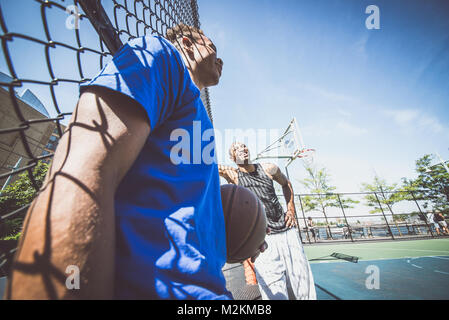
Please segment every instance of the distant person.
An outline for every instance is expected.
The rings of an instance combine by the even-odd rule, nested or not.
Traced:
[[[307,227],[310,231],[314,239],[315,244],[317,240],[316,239],[316,229],[315,229],[313,221],[311,217],[308,217],[307,223]]]
[[[219,174],[230,183],[245,187],[254,192],[259,197],[265,208],[269,230],[266,239],[269,248],[262,253],[255,262],[256,277],[263,300],[277,299],[281,300],[292,299],[316,299],[316,295],[312,272],[297,231],[294,227],[296,223],[296,216],[293,190],[290,182],[275,164],[265,164],[251,163],[248,148],[243,143],[235,142],[229,149],[230,158],[237,164],[237,168],[219,165]],[[284,212],[274,189],[273,180],[281,185],[287,205],[287,212]],[[293,294],[293,296],[289,296],[289,288]]]
[[[447,224],[443,215],[441,212],[436,212],[434,215],[434,220],[443,231],[445,234],[449,234],[449,230],[448,229]]]
[[[428,221],[429,225],[433,225],[438,236],[439,234],[440,236],[440,225],[435,220],[435,214],[431,212],[427,214],[427,223]]]

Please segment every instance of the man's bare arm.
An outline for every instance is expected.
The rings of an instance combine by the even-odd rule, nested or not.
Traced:
[[[294,202],[294,194],[292,186],[290,182],[284,174],[280,171],[279,167],[271,163],[267,163],[262,165],[264,170],[273,180],[277,182],[282,186],[283,194],[287,204],[287,211],[286,218],[287,226],[290,227],[296,224],[296,210]]]
[[[150,132],[148,118],[142,109],[128,97],[106,89],[95,87],[82,94],[67,130],[61,138],[44,185],[28,211],[18,249],[13,265],[5,298],[16,299],[53,299],[58,298],[79,299],[109,299],[113,297],[114,277],[115,235],[114,195],[118,185],[135,160]],[[68,265],[79,268],[80,290],[67,290],[66,281],[69,276],[66,272]]]
[[[234,184],[238,184],[238,178],[237,169],[234,168],[229,166],[219,164],[218,166],[219,174],[222,177],[226,179],[228,183]]]

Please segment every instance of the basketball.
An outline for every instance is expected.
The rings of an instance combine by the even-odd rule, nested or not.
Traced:
[[[241,262],[255,255],[264,242],[266,233],[267,224],[266,217],[263,205],[254,193],[246,188],[231,184],[221,185],[221,191],[222,203],[225,221],[227,254],[227,263],[236,263]]]

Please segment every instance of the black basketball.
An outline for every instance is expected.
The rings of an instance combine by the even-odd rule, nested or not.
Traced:
[[[243,261],[255,255],[264,242],[265,238],[267,225],[265,211],[262,203],[254,193],[246,188],[231,184],[221,185],[221,193],[223,210],[224,214],[226,231],[227,259],[227,263],[235,263]]]

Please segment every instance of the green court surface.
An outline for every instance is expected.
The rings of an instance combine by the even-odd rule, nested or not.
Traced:
[[[449,300],[449,239],[433,239],[431,240],[399,241],[323,245],[319,244],[303,247],[310,262],[319,300],[333,299],[352,300],[424,300],[428,299]],[[349,261],[332,257],[336,253],[359,258]]]
[[[398,241],[359,243],[349,244],[338,244],[324,245],[318,244],[316,245],[304,246],[305,252],[309,260],[320,258],[336,252],[359,257],[359,260],[368,260],[389,259],[413,257],[432,256],[439,256],[444,255],[449,256],[449,239],[432,239],[430,240]],[[314,261],[309,262],[314,263]]]

